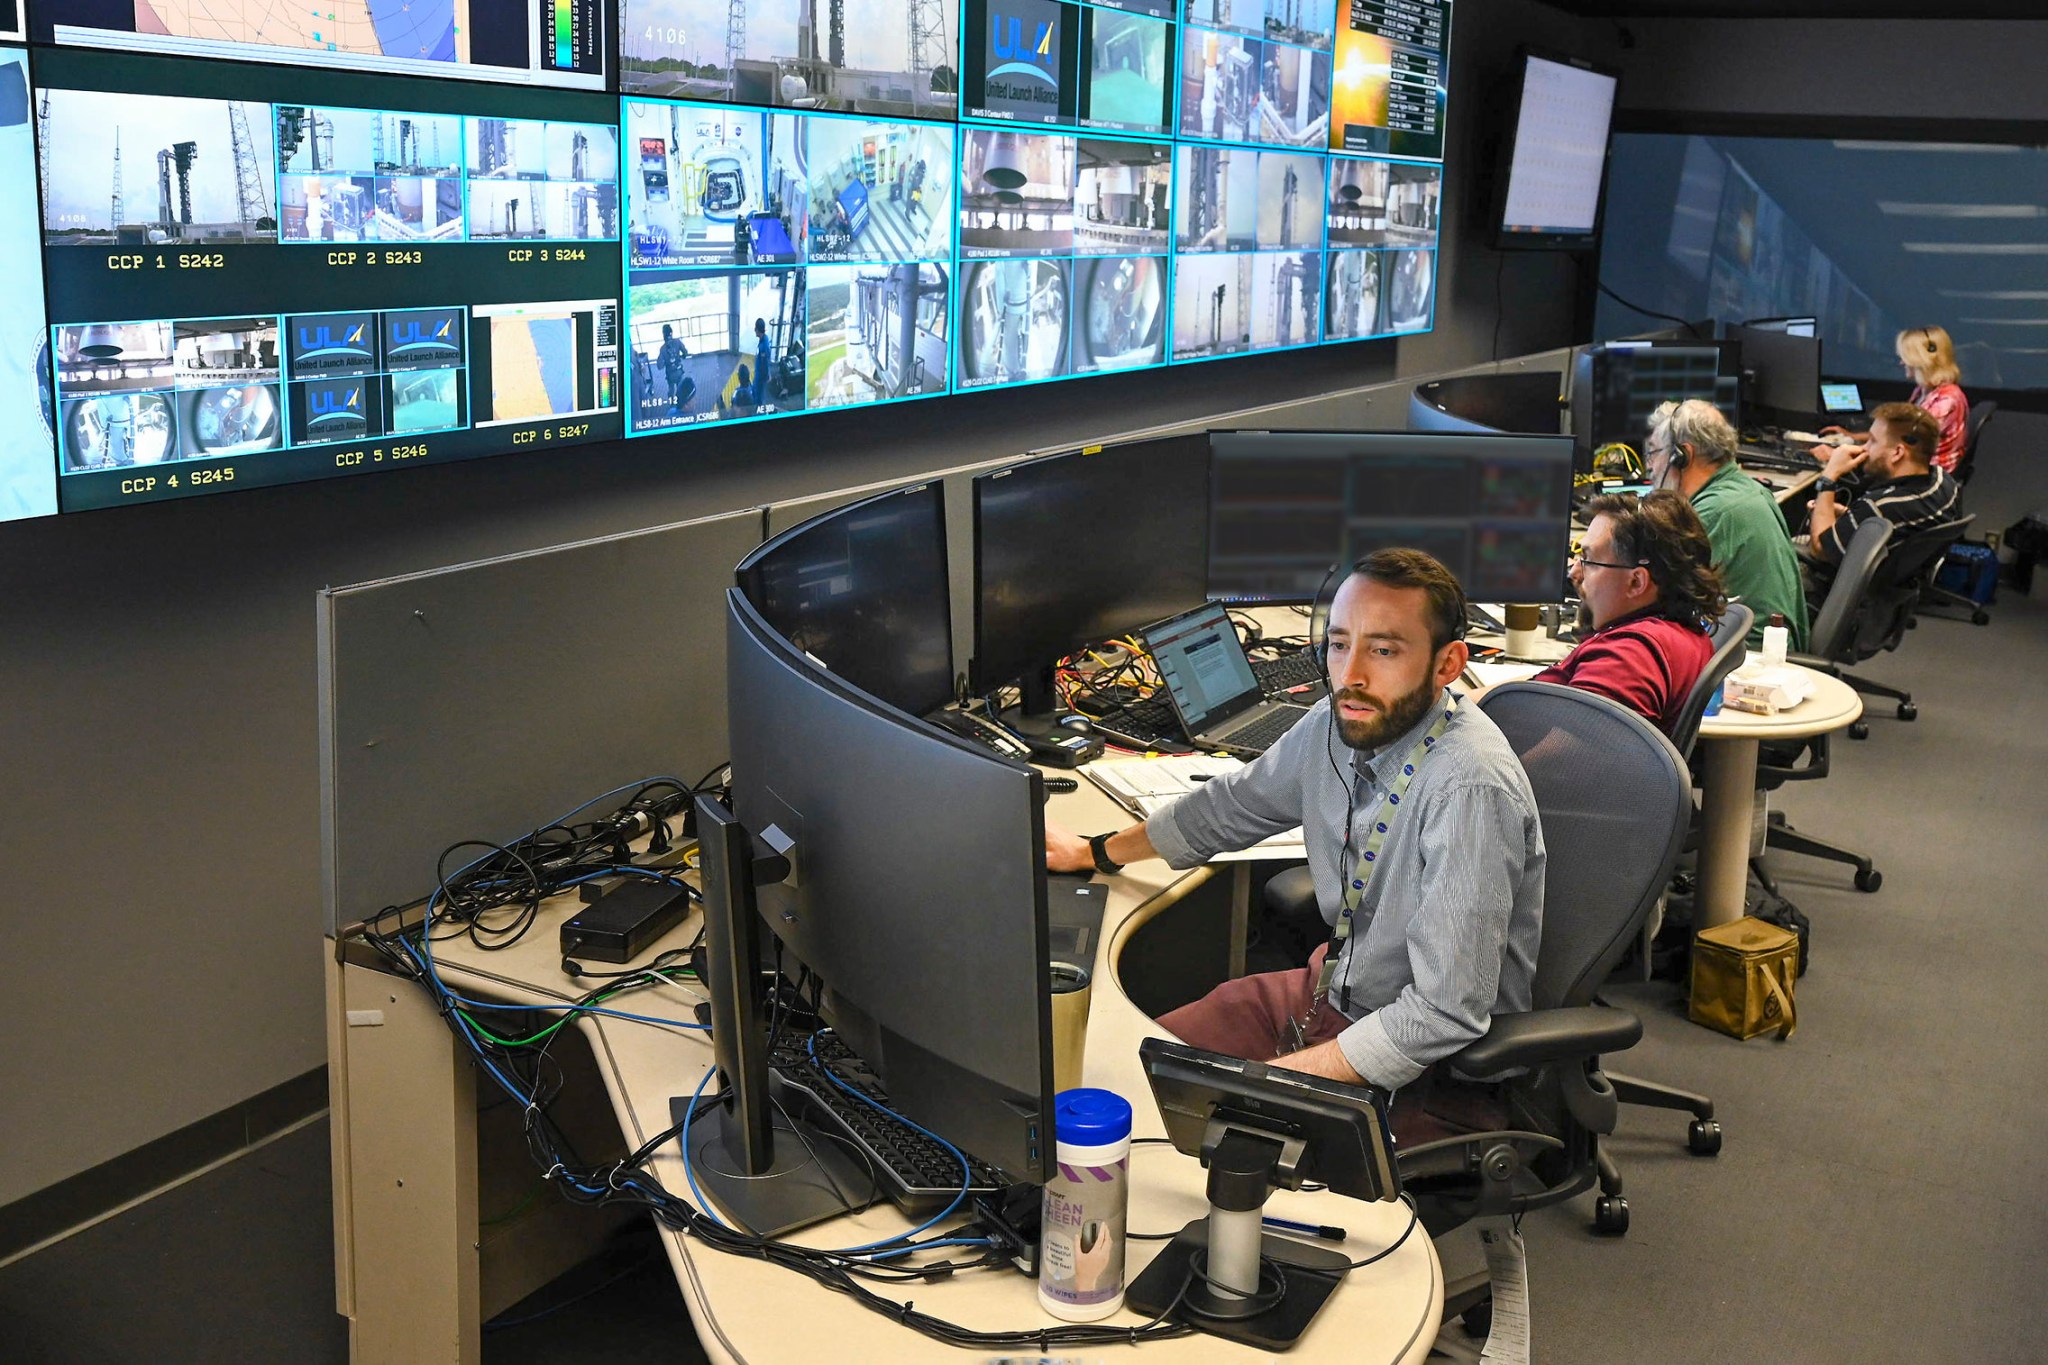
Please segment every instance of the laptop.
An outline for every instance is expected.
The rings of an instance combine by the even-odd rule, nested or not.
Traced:
[[[1859,387],[1856,383],[1824,383],[1820,386],[1823,408],[1828,414],[1849,413],[1859,414],[1865,409]]]
[[[1247,757],[1259,756],[1310,710],[1309,706],[1265,695],[1224,606],[1209,604],[1146,628],[1140,635],[1157,668],[1164,691],[1187,736],[1198,745]]]

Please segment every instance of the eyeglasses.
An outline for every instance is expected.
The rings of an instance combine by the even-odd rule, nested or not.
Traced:
[[[1584,550],[1575,551],[1570,562],[1581,567],[1601,567],[1621,569],[1632,569],[1638,567],[1647,567],[1647,561],[1641,561],[1631,564],[1594,560],[1587,558]]]

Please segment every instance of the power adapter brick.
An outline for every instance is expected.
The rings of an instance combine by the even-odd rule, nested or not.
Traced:
[[[682,885],[634,877],[610,889],[563,924],[559,932],[563,956],[615,964],[625,964],[687,916],[691,894]]]

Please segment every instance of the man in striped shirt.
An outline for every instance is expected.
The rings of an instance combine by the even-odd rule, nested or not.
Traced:
[[[1880,406],[1874,414],[1869,440],[1863,447],[1815,447],[1813,453],[1827,462],[1816,485],[1807,539],[1799,548],[1808,574],[1808,600],[1817,605],[1858,527],[1874,516],[1892,523],[1894,543],[1927,528],[1959,517],[1960,484],[1932,462],[1940,442],[1940,425],[1926,411],[1909,403],[1895,402]],[[1861,492],[1850,500],[1851,482],[1861,482]]]

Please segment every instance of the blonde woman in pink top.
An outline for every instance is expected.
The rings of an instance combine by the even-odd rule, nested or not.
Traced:
[[[1933,416],[1940,430],[1940,441],[1932,464],[1952,474],[1967,444],[1969,401],[1959,383],[1960,375],[1950,334],[1940,326],[1905,329],[1898,334],[1894,345],[1902,368],[1916,386],[1908,400]],[[1822,434],[1843,433],[1859,444],[1868,442],[1869,432],[1847,433],[1842,427],[1823,427]]]

